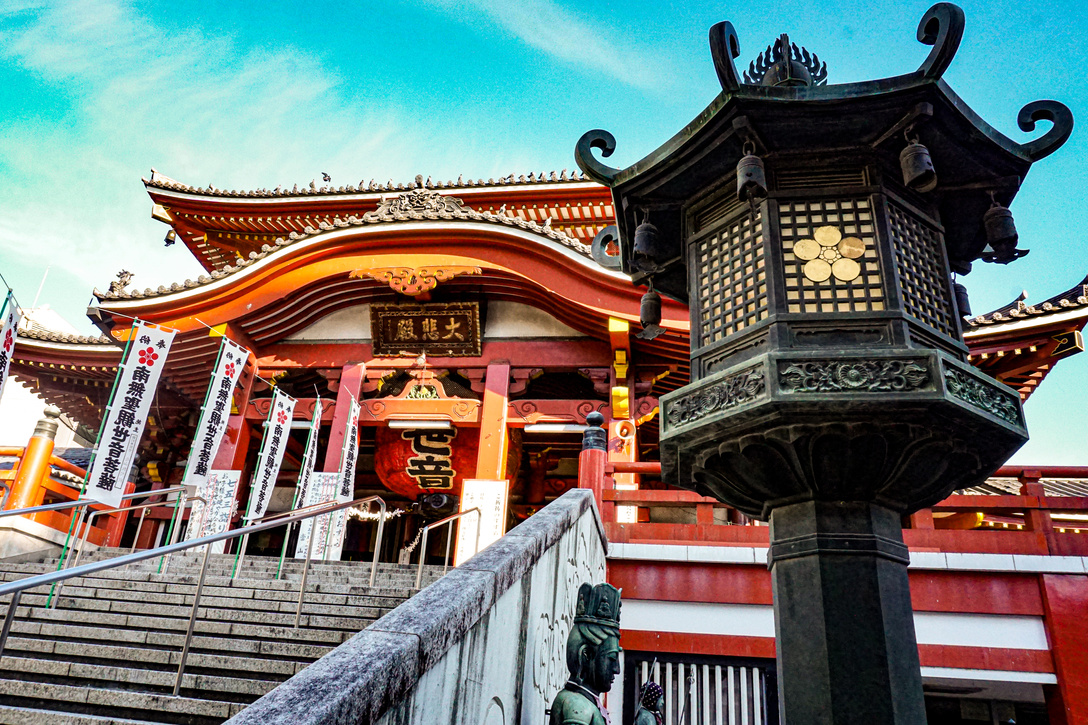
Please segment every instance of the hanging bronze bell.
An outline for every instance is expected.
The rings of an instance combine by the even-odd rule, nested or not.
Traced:
[[[968,292],[966,288],[963,284],[957,282],[953,282],[953,288],[956,306],[958,313],[961,318],[968,318],[972,314],[969,301]]]
[[[640,321],[643,328],[653,325],[659,325],[662,317],[662,305],[660,295],[655,291],[651,289],[642,296],[640,306]]]
[[[748,151],[739,161],[737,167],[737,192],[739,200],[751,203],[767,196],[767,184],[764,163],[761,158]]]
[[[666,261],[669,257],[669,252],[657,228],[646,219],[635,230],[633,246],[633,265],[643,271],[653,271],[657,269],[659,263]]]
[[[641,339],[652,340],[667,331],[660,325],[662,317],[662,304],[660,295],[653,290],[652,281],[650,287],[641,299],[640,308],[640,320],[643,330],[635,336]]]
[[[930,153],[926,147],[915,140],[907,145],[900,153],[900,161],[904,184],[909,188],[919,192],[928,192],[936,188],[937,178]]]
[[[983,222],[989,247],[992,251],[984,252],[982,256],[984,261],[1002,264],[1007,264],[1027,254],[1029,250],[1017,249],[1018,235],[1011,210],[995,201],[992,207],[985,212]]]

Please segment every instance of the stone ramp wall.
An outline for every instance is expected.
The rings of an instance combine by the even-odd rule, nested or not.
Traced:
[[[571,490],[481,552],[228,721],[230,725],[436,725],[475,725],[544,724],[547,706],[566,680],[565,643],[572,624],[578,587],[583,581],[604,582],[607,540],[590,490]]]

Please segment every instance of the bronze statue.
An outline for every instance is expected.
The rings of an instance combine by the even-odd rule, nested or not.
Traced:
[[[620,657],[622,653],[619,643],[620,590],[606,583],[595,586],[584,582],[579,589],[574,623],[567,640],[566,657],[571,676],[553,701],[549,713],[549,725],[609,725],[610,719],[600,699],[601,693],[610,690],[616,674],[620,672]]]
[[[632,725],[662,725],[664,716],[665,696],[662,687],[654,681],[648,681],[642,689],[639,701],[639,705]]]

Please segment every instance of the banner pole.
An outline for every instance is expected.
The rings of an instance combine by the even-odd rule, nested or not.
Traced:
[[[300,477],[296,485],[291,508],[293,510],[298,507],[300,495],[300,483],[303,476],[307,475],[307,469],[312,469],[316,455],[309,459],[307,457],[311,450],[311,442],[313,442],[315,455],[317,442],[311,440],[320,433],[320,417],[322,412],[321,399],[318,393],[314,409],[314,419],[311,423],[306,445],[304,449],[303,468],[300,472]],[[275,579],[279,580],[281,575],[290,536],[294,525],[294,521],[287,526],[285,533]]]
[[[86,491],[89,481],[89,476],[98,453],[100,443],[107,419],[115,399],[121,376],[125,368],[137,327],[140,323],[139,318],[134,318],[130,331],[129,338],[126,343],[107,405],[103,413],[95,443],[77,498],[82,498]],[[76,516],[74,511],[61,553],[59,557],[56,571],[60,571],[65,564],[74,527],[76,523]],[[50,608],[56,587],[55,582],[51,587],[45,607]],[[128,472],[124,475],[127,479]]]
[[[221,338],[221,343],[214,363],[212,369],[212,376],[209,380],[208,388],[206,392],[205,400],[201,407],[198,421],[202,419],[212,393],[211,385],[211,381],[219,367],[219,362],[221,358],[225,344],[226,337]],[[181,484],[185,485],[193,460],[192,450],[190,450],[190,454],[186,462],[186,466],[183,472]],[[158,569],[158,573],[162,572],[163,567],[165,560],[165,555],[160,560]],[[202,512],[202,517],[210,502],[204,502],[204,508]],[[190,509],[190,519],[189,524],[192,525],[192,509]],[[197,496],[201,495],[201,491],[197,491]],[[179,528],[181,523],[179,520]]]

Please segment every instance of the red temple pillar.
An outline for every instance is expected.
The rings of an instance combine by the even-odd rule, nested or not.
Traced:
[[[352,399],[358,400],[365,375],[365,363],[348,364],[342,368],[330,435],[323,468],[324,472],[339,472],[341,454],[349,418]]]
[[[476,472],[476,478],[488,480],[503,480],[506,476],[506,464],[508,440],[507,424],[510,371],[510,363],[493,363],[488,365],[480,414],[480,433]]]
[[[1048,712],[1052,725],[1088,725],[1088,655],[1088,629],[1084,625],[1085,615],[1088,611],[1088,577],[1081,575],[1041,574],[1040,578],[1046,627],[1058,682],[1056,686],[1046,688]]]

